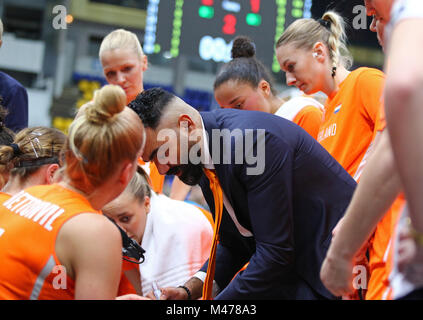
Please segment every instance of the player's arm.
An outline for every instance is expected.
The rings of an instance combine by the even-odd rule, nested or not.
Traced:
[[[117,294],[121,274],[122,254],[122,243],[120,234],[117,228],[107,219],[103,216],[98,214],[80,214],[65,223],[59,232],[56,244],[56,251],[60,262],[65,266],[69,276],[75,280],[75,299],[88,300],[102,299],[101,300],[115,299]]]
[[[389,140],[389,136],[386,130],[382,133],[374,151],[370,157],[368,163],[363,172],[360,182],[357,186],[350,204],[347,209],[345,215],[336,228],[336,232],[334,236],[321,270],[321,278],[326,287],[337,296],[348,294],[352,289],[353,265],[353,261],[356,254],[365,243],[372,233],[401,190],[401,186],[397,172]]]
[[[394,29],[388,51],[388,61],[386,67],[387,80],[385,93],[386,115],[393,150],[398,169],[408,203],[414,228],[419,232],[423,232],[423,198],[420,193],[423,188],[423,150],[420,145],[423,140],[423,108],[422,104],[423,98],[423,61],[421,57],[423,50],[423,19],[408,19],[400,22]]]

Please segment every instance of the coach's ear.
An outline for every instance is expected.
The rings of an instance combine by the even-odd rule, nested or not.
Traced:
[[[192,117],[186,114],[181,114],[178,119],[180,134],[184,133],[185,134],[189,142],[189,146],[193,143],[197,143],[201,141],[203,134],[203,132],[202,127],[196,124]]]
[[[196,129],[196,125],[192,118],[189,115],[185,114],[181,114],[178,119],[178,124],[179,128],[187,128],[189,133],[195,130]]]

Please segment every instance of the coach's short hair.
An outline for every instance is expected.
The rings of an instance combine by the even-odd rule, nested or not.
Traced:
[[[172,100],[176,97],[173,94],[161,88],[151,88],[140,93],[128,106],[138,114],[146,128],[156,129],[160,122],[164,110],[171,100]]]

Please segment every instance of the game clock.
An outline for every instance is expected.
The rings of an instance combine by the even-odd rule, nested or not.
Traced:
[[[279,66],[274,55],[274,45],[287,26],[296,19],[306,17],[311,17],[312,0],[240,0],[236,1],[224,0],[150,0],[148,4],[144,42],[144,50],[146,54],[161,53],[175,58],[181,55],[201,57],[204,61],[227,62],[231,59],[232,40],[239,35],[245,35],[251,38],[255,43],[257,57],[267,66],[275,72],[279,72]]]

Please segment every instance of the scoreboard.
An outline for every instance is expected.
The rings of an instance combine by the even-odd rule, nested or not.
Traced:
[[[274,44],[286,28],[290,24],[296,19],[306,17],[311,17],[312,0],[240,0],[236,1],[224,0],[149,0],[147,7],[147,14],[144,41],[144,50],[146,54],[167,53],[168,56],[175,58],[181,55],[200,57],[203,61],[228,62],[231,58],[231,50],[233,39],[240,34],[250,37],[256,45],[256,57],[275,73],[279,72],[279,65],[274,54]]]

